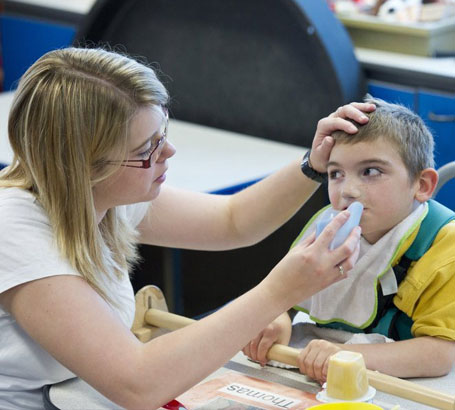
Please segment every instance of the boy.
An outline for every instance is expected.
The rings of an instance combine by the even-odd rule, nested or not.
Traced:
[[[355,344],[341,344],[319,339],[312,340],[299,354],[299,366],[302,373],[322,382],[326,380],[329,356],[340,350],[350,350],[362,353],[368,368],[399,377],[433,377],[447,374],[451,370],[455,357],[455,250],[455,228],[454,213],[430,199],[438,181],[433,160],[433,138],[421,119],[406,108],[367,97],[366,102],[374,103],[376,108],[366,125],[356,125],[359,130],[354,136],[339,131],[333,135],[335,142],[327,166],[329,199],[334,210],[344,210],[355,200],[364,205],[361,221],[362,237],[358,262],[343,281],[338,282],[294,308],[308,313],[318,326],[347,330],[356,333],[380,333],[397,341],[393,343]],[[244,353],[263,364],[267,363],[266,354],[272,343],[288,344],[291,336],[291,319],[286,312],[276,319],[243,349]],[[296,242],[313,233],[321,211],[305,227]]]

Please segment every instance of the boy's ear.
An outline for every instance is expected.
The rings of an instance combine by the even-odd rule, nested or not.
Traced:
[[[422,203],[428,200],[432,197],[434,191],[437,185],[439,177],[437,171],[433,168],[427,168],[423,170],[418,178],[417,183],[418,184],[416,193],[415,194],[415,199]]]

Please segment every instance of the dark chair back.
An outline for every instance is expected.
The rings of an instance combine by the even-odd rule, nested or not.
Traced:
[[[163,74],[161,78],[169,90],[172,99],[171,112],[174,118],[283,142],[306,146],[310,146],[317,121],[341,105],[361,98],[365,91],[364,79],[347,33],[323,0],[98,0],[76,37],[76,45],[107,43],[117,46],[134,56],[144,56],[151,63],[157,63]]]
[[[452,161],[439,168],[438,169],[439,178],[437,186],[433,194],[433,198],[434,198],[439,202],[451,209],[455,211],[455,199],[453,194],[455,186],[455,161]]]

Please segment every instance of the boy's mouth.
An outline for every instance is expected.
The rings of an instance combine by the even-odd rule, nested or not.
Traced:
[[[341,211],[344,211],[348,209],[348,207],[352,204],[348,204],[348,205],[342,208],[341,207]],[[363,211],[364,211],[369,208],[363,207]]]

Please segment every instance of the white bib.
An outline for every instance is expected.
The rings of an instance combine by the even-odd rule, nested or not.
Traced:
[[[349,271],[345,280],[338,282],[323,290],[298,305],[310,314],[311,319],[321,324],[333,322],[340,322],[358,328],[365,328],[373,321],[377,310],[377,281],[380,280],[384,295],[396,293],[397,289],[396,278],[391,265],[404,241],[411,235],[427,214],[428,210],[428,203],[420,204],[416,202],[413,212],[406,218],[392,229],[373,245],[369,244],[362,236],[360,243],[360,254],[357,262],[353,269]],[[322,213],[322,210],[309,224],[299,241],[303,239],[314,232],[318,220]]]

